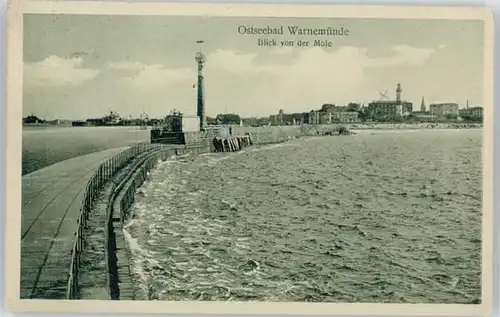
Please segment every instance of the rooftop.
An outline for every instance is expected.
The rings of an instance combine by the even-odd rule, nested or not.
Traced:
[[[449,102],[445,102],[443,103],[434,103],[429,105],[432,106],[436,106],[449,105],[458,106],[458,103]]]
[[[407,101],[387,100],[380,100],[378,101],[374,101],[369,103],[370,105],[373,104],[412,104],[412,102]]]
[[[483,107],[479,106],[476,106],[472,107],[459,109],[462,110],[483,110]]]

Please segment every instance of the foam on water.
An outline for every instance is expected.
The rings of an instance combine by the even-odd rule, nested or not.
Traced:
[[[132,257],[132,261],[131,266],[132,274],[135,278],[135,285],[143,294],[147,294],[148,292],[149,279],[147,274],[144,269],[143,260],[148,258],[148,256],[144,250],[139,244],[137,239],[132,237],[132,236],[127,230],[127,225],[123,230],[125,239],[127,246],[130,251]],[[132,224],[133,222],[129,223]]]
[[[186,157],[165,163],[151,173],[151,178],[144,183],[133,207],[135,218],[127,226],[135,270],[141,277],[142,289],[147,290],[149,299],[186,300],[242,300],[303,301],[467,303],[476,302],[480,296],[481,198],[481,131],[456,134],[448,131],[421,131],[417,133],[401,133],[303,139],[277,145],[257,147],[238,153],[223,153]]]

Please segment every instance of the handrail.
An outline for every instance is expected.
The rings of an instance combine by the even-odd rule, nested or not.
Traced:
[[[132,159],[138,155],[149,150],[161,147],[164,144],[152,143],[148,143],[144,142],[127,149],[103,162],[95,172],[87,183],[85,190],[84,197],[80,209],[80,213],[77,221],[78,225],[78,229],[75,233],[73,247],[71,253],[71,262],[68,277],[66,299],[74,299],[79,298],[79,280],[80,256],[85,246],[84,234],[84,230],[87,226],[87,222],[89,217],[89,213],[102,188],[107,181],[112,177]]]

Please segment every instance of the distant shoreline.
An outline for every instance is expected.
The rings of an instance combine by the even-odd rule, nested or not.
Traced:
[[[372,124],[352,125],[348,125],[349,130],[431,130],[454,129],[479,129],[483,128],[483,124],[462,124],[438,123],[434,124],[428,123],[430,124]]]
[[[142,126],[138,125],[129,125],[125,126],[119,125],[113,126],[109,125],[109,126],[105,125],[101,126],[73,126],[70,124],[23,124],[22,128],[73,128],[77,129],[86,128],[139,128]],[[152,126],[148,126],[149,129]]]
[[[22,127],[25,128],[42,128],[59,127],[63,128],[66,127],[72,127],[71,124],[47,124],[41,123],[39,124],[23,124]]]
[[[457,129],[481,129],[484,124],[474,123],[423,123],[419,124],[397,123],[379,123],[367,124],[333,123],[335,124],[305,125],[302,126],[315,127],[331,127],[344,126],[351,130],[412,130]],[[84,126],[73,126],[70,124],[60,124],[39,123],[35,124],[23,124],[22,128],[31,128],[35,129],[48,128],[73,128],[77,129],[86,128],[141,128],[141,125],[110,125],[96,126],[92,125]],[[267,126],[254,127],[257,128],[267,128]],[[147,126],[148,131],[154,126]]]

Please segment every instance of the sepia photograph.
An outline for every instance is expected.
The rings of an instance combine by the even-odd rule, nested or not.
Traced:
[[[185,312],[186,307],[173,311],[174,303],[208,303],[205,313],[221,313],[213,303],[255,305],[280,304],[280,313],[294,313],[289,305],[307,305],[297,311],[315,313],[313,304],[347,304],[377,304],[364,313],[374,313],[380,304],[434,305],[456,305],[458,311],[491,306],[492,133],[492,18],[484,8],[450,10],[387,7],[358,14],[355,6],[334,9],[324,6],[264,5],[208,5],[156,4],[164,10],[140,9],[147,4],[126,4],[123,12],[112,14],[122,4],[96,6],[39,2],[20,10],[17,32],[19,64],[8,68],[10,84],[19,86],[19,104],[8,103],[10,141],[16,145],[7,167],[17,179],[19,195],[8,195],[9,241],[13,241],[10,279],[15,281],[16,308],[49,299],[46,310],[62,301],[67,311],[85,311],[85,300],[93,300],[92,305],[156,303],[160,312]],[[335,313],[337,306],[323,306],[322,313]],[[259,305],[259,313],[276,312]],[[121,311],[147,312],[122,306]]]

